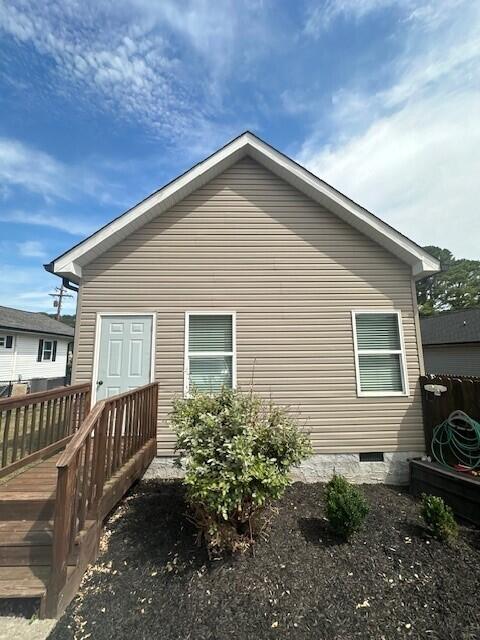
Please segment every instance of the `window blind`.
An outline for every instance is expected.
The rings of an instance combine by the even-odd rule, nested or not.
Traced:
[[[359,355],[359,366],[361,386],[362,391],[393,391],[397,392],[403,390],[401,371],[400,358],[399,354],[388,354],[386,355]]]
[[[185,391],[196,391],[206,393],[218,393],[223,386],[231,388],[233,384],[233,318],[231,314],[190,314],[188,318],[188,385]]]
[[[189,329],[189,351],[192,352],[232,352],[232,317],[229,315],[211,315],[191,315]]]
[[[400,334],[399,317],[397,313],[380,312],[376,313],[355,313],[355,324],[359,387],[359,391],[368,394],[396,394],[405,392],[402,346]]]
[[[358,349],[379,350],[400,350],[400,339],[398,323],[398,318],[396,314],[387,314],[383,313],[375,314],[358,314],[356,320]]]
[[[232,356],[211,357],[199,356],[201,357],[190,356],[190,388],[205,393],[216,393],[220,391],[223,386],[232,388]]]

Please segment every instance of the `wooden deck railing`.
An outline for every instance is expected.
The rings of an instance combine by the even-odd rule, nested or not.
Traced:
[[[0,400],[0,477],[6,475],[44,455],[48,454],[63,447],[79,427],[90,408],[90,384],[79,384],[31,394]]]
[[[102,500],[107,482],[149,441],[156,439],[158,385],[154,383],[98,402],[82,423],[57,462],[58,474],[55,507],[51,580],[47,592],[47,602],[51,612],[58,602],[60,592],[65,584],[69,559],[74,550],[75,542],[84,529],[88,520],[101,520],[106,514],[102,512]]]

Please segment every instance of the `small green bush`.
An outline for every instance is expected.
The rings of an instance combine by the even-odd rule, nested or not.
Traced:
[[[359,530],[369,511],[369,507],[367,501],[358,489],[352,485],[342,476],[338,475],[334,475],[332,479],[327,483],[325,491],[326,497],[326,514],[332,530],[343,539],[348,540],[355,532]]]
[[[427,526],[432,532],[434,536],[443,541],[448,541],[458,536],[458,526],[456,522],[451,508],[445,504],[442,498],[437,496],[422,494],[422,505],[421,514]]]
[[[180,465],[185,471],[186,498],[192,509],[195,522],[210,549],[242,550],[248,548],[258,530],[260,513],[267,503],[280,497],[289,483],[289,470],[312,452],[308,436],[301,432],[285,410],[266,403],[251,393],[245,394],[224,388],[218,395],[194,394],[192,398],[177,400],[174,404],[170,420],[177,437],[176,451],[180,454]]]

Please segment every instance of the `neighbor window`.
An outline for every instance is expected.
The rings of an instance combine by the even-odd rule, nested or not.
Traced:
[[[186,395],[194,390],[206,393],[218,393],[223,386],[230,388],[235,387],[235,317],[233,313],[208,313],[186,313],[186,328],[185,377],[184,390]]]
[[[55,340],[46,340],[40,339],[38,349],[37,361],[56,361],[57,341]]]
[[[406,378],[404,349],[400,313],[396,311],[389,312],[376,311],[372,312],[352,312],[354,337],[357,389],[358,395],[408,395],[408,388]]]
[[[13,347],[13,336],[11,335],[0,335],[0,348],[8,349],[12,349]]]

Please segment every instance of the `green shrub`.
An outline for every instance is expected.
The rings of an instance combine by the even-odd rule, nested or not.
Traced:
[[[258,529],[260,512],[267,503],[280,497],[289,483],[289,470],[312,452],[309,438],[296,427],[295,423],[285,410],[265,403],[255,395],[224,389],[217,395],[196,394],[190,398],[175,401],[170,421],[177,435],[176,449],[180,456],[180,465],[185,471],[186,498],[193,511],[195,522],[210,548],[237,550],[247,548]]]
[[[359,490],[348,482],[343,476],[338,475],[334,475],[332,479],[327,483],[325,491],[326,497],[326,514],[332,529],[335,533],[346,540],[350,538],[355,532],[359,530],[369,511],[368,503]]]
[[[422,494],[422,505],[421,514],[426,524],[430,529],[435,537],[443,541],[447,541],[456,538],[458,534],[458,526],[456,522],[451,508],[445,504],[442,498],[437,496]]]

